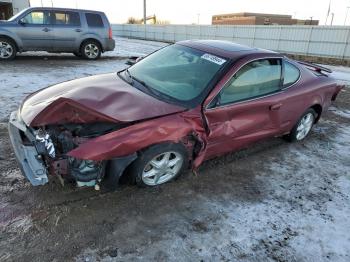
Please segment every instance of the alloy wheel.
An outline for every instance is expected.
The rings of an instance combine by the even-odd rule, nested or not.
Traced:
[[[84,52],[89,59],[94,59],[98,57],[99,53],[99,47],[95,44],[91,43],[87,45],[86,44],[84,51]]]
[[[297,128],[297,132],[296,136],[297,140],[301,140],[305,138],[307,136],[311,129],[313,125],[315,118],[313,114],[311,113],[307,113],[309,114],[304,115],[302,119],[301,119]]]
[[[0,57],[1,59],[5,59],[9,58],[13,55],[13,51],[14,51],[12,46],[9,43],[1,41],[0,44]]]
[[[146,185],[150,186],[154,186],[159,185],[165,183],[169,181],[177,175],[181,169],[184,160],[182,155],[174,151],[169,151],[171,152],[166,152],[159,155],[155,157],[150,161],[148,163],[143,170],[142,175],[142,180]]]

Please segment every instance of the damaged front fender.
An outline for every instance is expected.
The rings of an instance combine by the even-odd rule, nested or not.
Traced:
[[[196,157],[200,160],[195,162],[195,166],[199,166],[203,159],[201,154],[205,146],[205,131],[203,127],[201,116],[198,112],[185,112],[187,113],[176,114],[142,122],[107,134],[87,141],[68,153],[69,156],[81,159],[86,159],[98,161],[126,156],[155,144],[166,142],[178,143],[184,138],[190,135],[194,135],[202,147]]]

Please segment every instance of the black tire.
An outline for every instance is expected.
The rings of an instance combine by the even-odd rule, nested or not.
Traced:
[[[10,46],[10,47],[12,51],[11,55],[7,56],[4,55],[4,57],[0,54],[0,61],[9,61],[14,59],[17,53],[17,48],[15,43],[10,39],[2,37],[0,37],[0,51],[1,53],[1,46],[7,45]]]
[[[79,52],[73,52],[73,54],[77,57],[82,58],[82,54]]]
[[[145,150],[140,152],[138,158],[131,164],[130,170],[133,180],[139,187],[152,187],[175,180],[177,178],[187,169],[189,161],[188,157],[188,153],[185,147],[181,144],[159,144],[150,147]],[[153,184],[147,183],[148,178],[143,178],[143,174],[145,169],[149,166],[152,170],[155,167],[150,166],[149,162],[158,156],[167,152],[172,152],[176,153],[181,156],[183,160],[181,164],[181,168],[179,168],[175,175],[168,180],[163,182],[161,181],[157,182],[160,184]],[[171,157],[176,157],[176,154]],[[167,176],[165,175],[160,177]]]
[[[102,53],[102,49],[100,43],[94,40],[88,40],[84,42],[81,47],[80,52],[83,58],[87,59],[88,60],[95,60],[99,59]],[[93,50],[91,51],[89,53],[89,50]],[[92,54],[93,51],[93,56]],[[89,47],[90,45],[90,49]]]
[[[310,108],[299,118],[299,120],[298,121],[292,129],[290,133],[284,137],[287,141],[291,142],[300,141],[304,140],[309,134],[317,118],[317,114],[314,109]],[[298,137],[298,128],[301,123],[301,121],[309,114],[311,114],[313,118],[311,127],[307,133],[300,139]]]

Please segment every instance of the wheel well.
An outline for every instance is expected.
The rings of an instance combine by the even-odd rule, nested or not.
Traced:
[[[317,116],[315,122],[316,123],[318,122],[321,116],[322,112],[322,106],[320,104],[316,104],[311,107],[310,108],[314,110],[317,114]]]
[[[99,45],[101,49],[102,52],[103,50],[103,49],[102,45],[100,41],[94,38],[88,38],[84,40],[83,40],[81,44],[80,45],[79,50],[81,53],[81,49],[84,43],[86,43],[88,41],[93,41],[99,44]]]
[[[15,44],[17,51],[19,51],[19,48],[17,43],[12,37],[5,35],[1,35],[0,33],[0,38],[4,38],[10,40]]]

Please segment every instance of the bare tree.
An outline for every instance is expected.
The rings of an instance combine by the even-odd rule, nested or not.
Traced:
[[[127,24],[141,24],[141,20],[137,19],[134,17],[129,17],[127,21]]]

